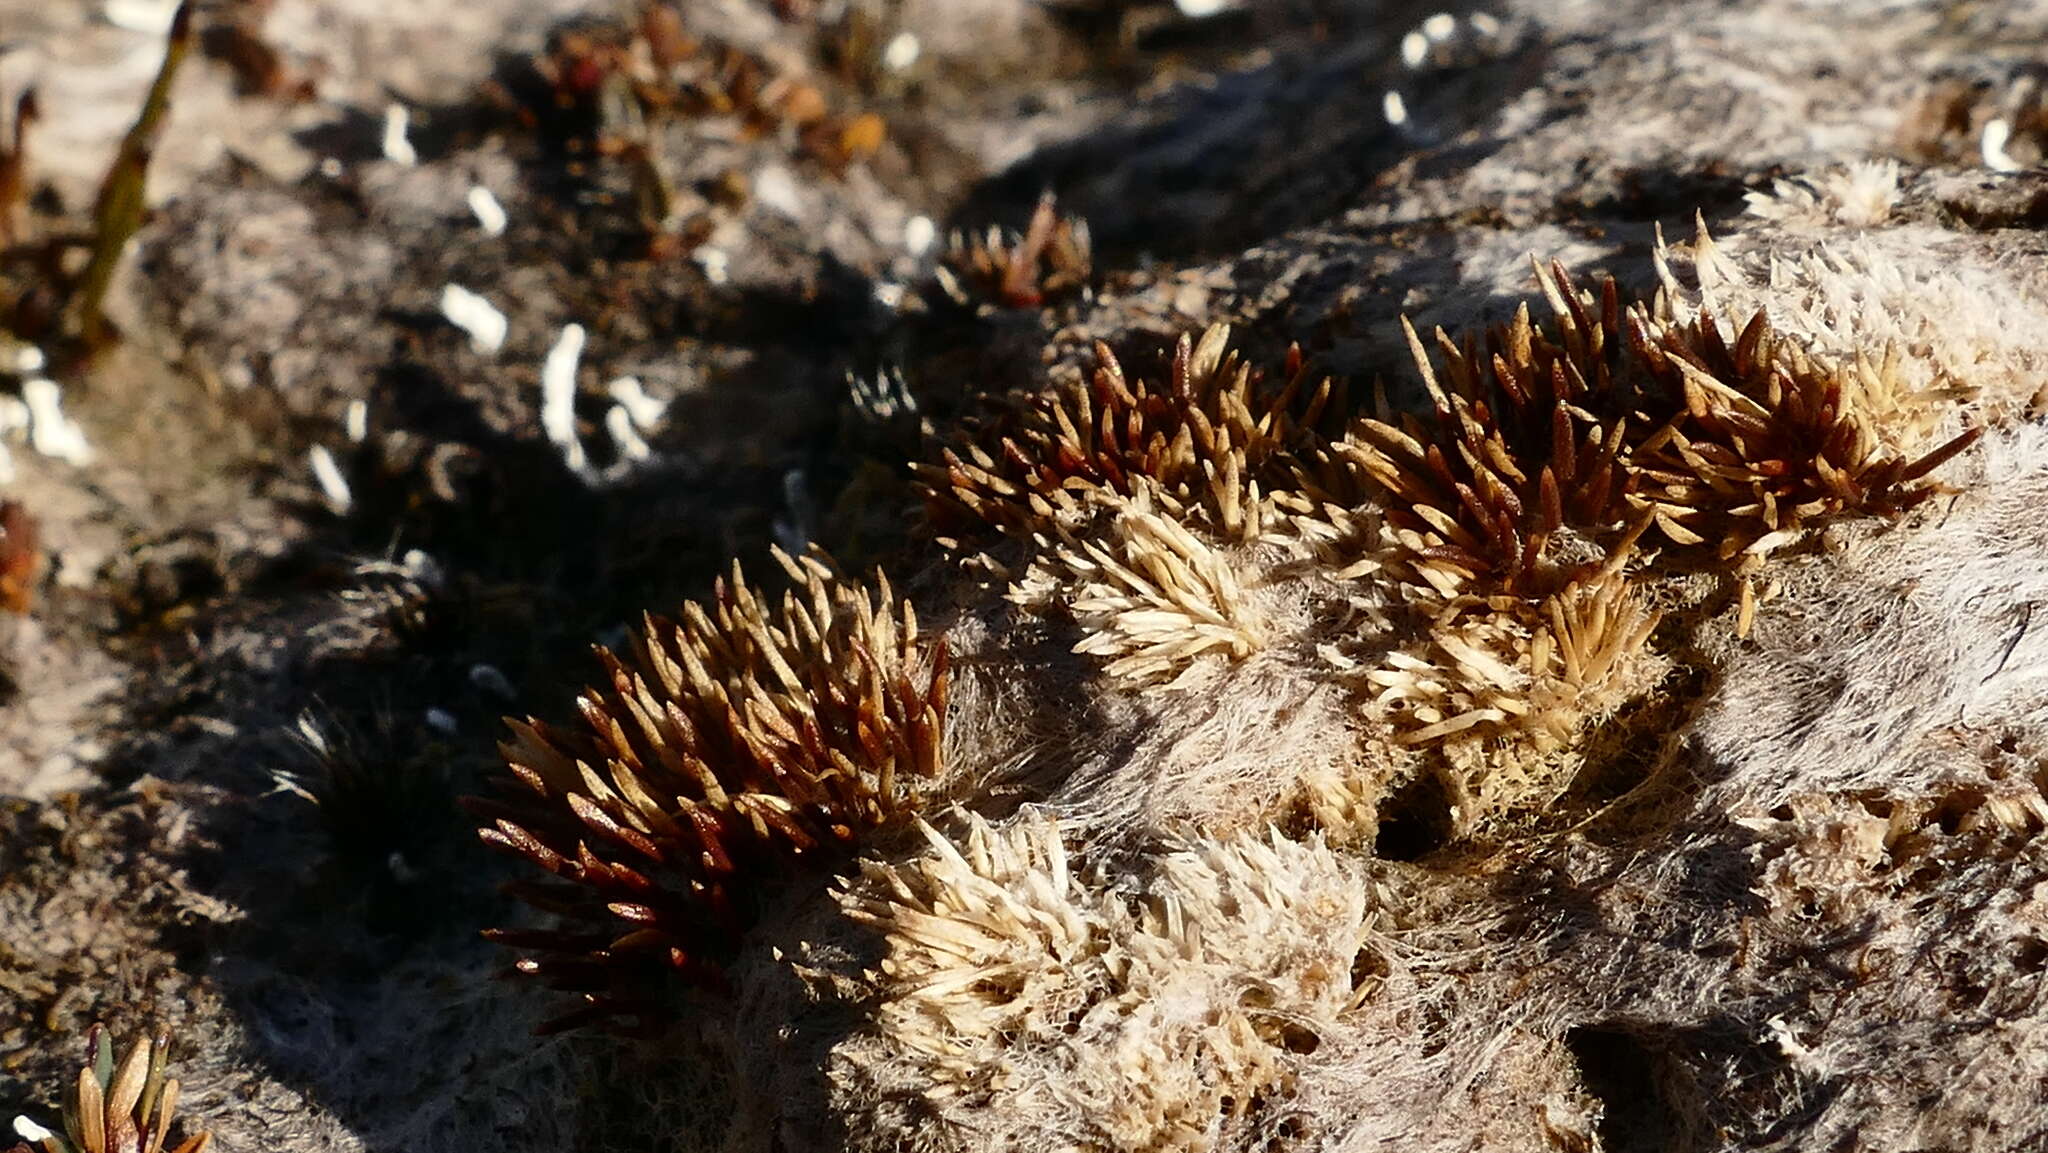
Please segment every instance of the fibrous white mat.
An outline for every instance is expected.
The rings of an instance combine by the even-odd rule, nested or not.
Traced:
[[[1429,794],[1377,795],[1362,818],[1380,837],[1318,827],[1317,805],[1275,816],[1282,784],[1388,771],[1368,727],[1345,732],[1340,701],[1276,692],[1302,669],[1208,652],[1207,674],[1138,690],[1114,677],[1081,690],[1140,701],[1091,713],[1109,740],[1060,743],[1084,784],[1002,818],[941,814],[918,845],[869,859],[839,893],[844,917],[810,987],[848,1009],[827,1061],[834,1138],[855,1149],[1346,1150],[1383,1149],[2034,1148],[2048,1125],[2039,1093],[2048,1077],[2048,663],[2048,430],[2027,415],[2042,300],[2024,273],[1950,270],[1919,240],[1802,246],[1764,236],[1745,243],[1696,242],[1683,293],[1734,316],[1763,307],[1808,354],[1825,361],[1891,346],[1899,374],[1945,405],[1926,436],[1969,422],[1992,430],[1943,470],[1944,489],[1903,517],[1838,520],[1774,559],[1746,636],[1732,596],[1678,604],[1689,676],[1652,677],[1629,688],[1656,723],[1593,753],[1573,781],[1412,852],[1396,852],[1387,824],[1422,820]],[[1212,748],[1215,777],[1191,761],[1162,773],[1162,749]],[[1278,616],[1293,630],[1329,628],[1312,613]],[[1928,292],[1970,315],[1920,308]],[[1205,738],[1212,722],[1249,736]],[[1597,742],[1603,721],[1566,738]]]

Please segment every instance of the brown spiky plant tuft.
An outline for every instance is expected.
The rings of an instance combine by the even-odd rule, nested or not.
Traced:
[[[1225,326],[1179,340],[1163,386],[1130,376],[1105,346],[1086,379],[1025,398],[918,469],[942,537],[1029,609],[1070,617],[1080,634],[1073,650],[1104,659],[1106,673],[1145,686],[1181,686],[1197,658],[1277,650],[1283,664],[1310,650],[1358,688],[1365,713],[1389,724],[1391,741],[1452,765],[1450,785],[1520,803],[1559,780],[1582,733],[1655,685],[1669,666],[1650,641],[1674,595],[1666,576],[1698,570],[1731,580],[1741,594],[1737,633],[1747,633],[1757,598],[1749,579],[1769,554],[1836,516],[1896,515],[1936,491],[1929,474],[1971,443],[1974,431],[1941,440],[1956,411],[1908,387],[1896,353],[1837,366],[1779,339],[1761,313],[1729,332],[1708,312],[1678,316],[1676,283],[1647,301],[1629,299],[1611,278],[1583,288],[1561,264],[1532,262],[1542,301],[1490,330],[1455,340],[1438,329],[1430,344],[1403,322],[1427,407],[1397,414],[1381,391],[1371,414],[1351,417],[1342,390],[1326,380],[1311,390],[1300,352],[1292,350],[1272,386],[1231,349]],[[1309,639],[1277,619],[1300,613],[1342,626]]]
[[[112,1036],[104,1026],[95,1024],[87,1035],[87,1061],[65,1092],[62,1107],[63,1134],[34,1135],[39,1128],[17,1120],[16,1131],[26,1139],[9,1153],[164,1153],[202,1153],[210,1144],[211,1134],[203,1131],[173,1146],[168,1143],[182,1084],[166,1077],[170,1041],[167,1030],[137,1040],[117,1064]]]
[[[1669,290],[1648,302],[1626,302],[1612,280],[1586,291],[1557,263],[1534,269],[1551,318],[1537,323],[1525,304],[1508,323],[1460,342],[1437,330],[1434,353],[1403,323],[1431,409],[1397,416],[1382,402],[1328,451],[1352,487],[1287,504],[1299,521],[1321,501],[1325,552],[1360,554],[1353,568],[1393,575],[1411,612],[1423,621],[1420,640],[1352,666],[1401,744],[1441,749],[1435,765],[1460,813],[1473,814],[1493,796],[1518,803],[1556,783],[1552,755],[1575,746],[1585,727],[1654,685],[1669,665],[1649,647],[1660,617],[1646,607],[1645,541],[1655,541],[1665,575],[1692,567],[1732,578],[1740,589],[1737,635],[1747,634],[1757,600],[1750,579],[1769,555],[1834,517],[1900,514],[1937,490],[1928,475],[1975,440],[1979,429],[1938,440],[1952,409],[1904,385],[1898,353],[1829,365],[1779,337],[1761,311],[1729,334],[1708,310],[1677,317]]]
[[[1059,214],[1054,195],[1048,192],[1040,199],[1023,234],[992,227],[982,236],[956,232],[949,237],[933,271],[942,290],[959,305],[987,310],[1035,308],[1047,302],[1075,296],[1089,285],[1093,272],[1092,243],[1086,221],[1078,216]]]
[[[1897,350],[1888,350],[1882,362],[1827,367],[1777,337],[1765,313],[1755,313],[1729,345],[1713,315],[1703,308],[1695,319],[1654,331],[1639,321],[1629,334],[1634,354],[1676,409],[1631,450],[1630,468],[1641,480],[1633,501],[1654,514],[1656,526],[1674,544],[1688,547],[1712,544],[1719,562],[1742,557],[1749,568],[1817,522],[1840,514],[1895,515],[1936,492],[1924,478],[1982,435],[1978,426],[1917,453],[1922,414],[1940,407],[1901,388]]]
[[[1631,397],[1617,377],[1621,362],[1619,297],[1611,280],[1596,300],[1583,299],[1561,266],[1537,271],[1553,304],[1554,324],[1537,326],[1525,303],[1509,323],[1491,330],[1482,349],[1475,338],[1459,345],[1439,329],[1434,336],[1444,362],[1440,373],[1405,317],[1402,326],[1433,408],[1428,416],[1393,416],[1382,404],[1376,416],[1360,420],[1334,451],[1384,500],[1388,528],[1400,545],[1411,578],[1448,597],[1481,577],[1497,591],[1516,593],[1559,583],[1552,547],[1568,525],[1593,535],[1618,531],[1629,517],[1624,503],[1629,477],[1618,459],[1625,442]]]
[[[531,720],[510,722],[513,736],[501,746],[514,778],[501,799],[470,801],[472,811],[492,822],[480,836],[544,869],[552,880],[515,885],[515,893],[566,921],[557,929],[492,931],[492,939],[531,952],[516,969],[581,997],[580,1006],[545,1026],[551,1030],[598,1023],[621,1032],[656,1030],[665,1022],[662,991],[672,973],[691,983],[716,983],[764,892],[804,862],[846,849],[865,833],[915,808],[940,775],[948,681],[945,645],[919,633],[914,611],[882,579],[874,593],[841,580],[817,555],[794,559],[775,553],[795,585],[774,607],[735,570],[706,605],[688,604],[679,622],[649,617],[628,661],[598,650],[609,678],[577,699],[582,723],[573,730]]]
[[[1385,501],[1387,521],[1409,576],[1447,598],[1473,591],[1542,595],[1582,575],[1617,540],[1651,523],[1673,546],[1705,550],[1710,564],[1765,555],[1831,515],[1895,515],[1931,494],[1926,476],[1976,439],[1974,429],[1931,449],[1914,443],[1926,400],[1903,391],[1895,353],[1879,364],[1825,365],[1776,337],[1766,315],[1755,313],[1730,342],[1710,312],[1680,321],[1667,298],[1624,304],[1611,278],[1596,293],[1580,289],[1560,263],[1535,268],[1553,319],[1539,326],[1524,305],[1512,321],[1462,345],[1437,331],[1440,368],[1410,327],[1410,347],[1434,408],[1427,417],[1379,415],[1361,420],[1335,451]],[[1592,551],[1558,549],[1567,536],[1586,542]]]
[[[1300,349],[1290,349],[1275,384],[1231,348],[1227,324],[1176,341],[1163,385],[1129,375],[1113,351],[1098,342],[1094,372],[1083,382],[1028,397],[944,450],[941,463],[916,466],[936,525],[959,533],[940,540],[963,551],[972,564],[1009,582],[1008,599],[1038,612],[1070,615],[1082,634],[1073,651],[1105,659],[1105,672],[1144,685],[1173,685],[1201,656],[1218,655],[1238,661],[1265,646],[1268,630],[1256,591],[1269,583],[1269,564],[1288,548],[1263,549],[1289,513],[1274,499],[1325,441],[1318,425],[1345,404],[1328,379],[1313,388]],[[975,552],[992,537],[1007,537],[1012,546]]]
[[[943,451],[943,463],[917,466],[940,521],[952,520],[1014,533],[1039,531],[1090,492],[1134,497],[1145,489],[1161,504],[1225,539],[1253,539],[1262,531],[1263,492],[1288,481],[1297,452],[1307,449],[1324,414],[1344,407],[1328,379],[1312,389],[1300,349],[1290,348],[1276,388],[1229,346],[1230,327],[1215,324],[1199,336],[1178,339],[1164,385],[1131,378],[1108,346],[1096,343],[1096,367],[1085,382],[1040,394]]]

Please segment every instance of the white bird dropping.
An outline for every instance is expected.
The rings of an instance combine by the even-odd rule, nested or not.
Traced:
[[[894,72],[902,72],[913,66],[921,54],[921,44],[917,36],[907,30],[899,33],[889,41],[882,54],[882,61],[885,67]]]
[[[28,409],[31,445],[39,454],[80,466],[90,463],[94,454],[81,428],[67,418],[61,408],[61,391],[56,382],[43,378],[26,381],[22,387],[22,399]]]
[[[309,452],[309,461],[314,477],[331,505],[341,512],[345,512],[352,506],[352,491],[330,451],[324,445],[314,445]]]
[[[487,354],[495,354],[501,350],[509,330],[508,319],[482,296],[458,285],[450,284],[444,287],[440,303],[443,316],[467,333],[477,351]]]
[[[2003,119],[1993,119],[1985,124],[1980,140],[1980,149],[1983,163],[1993,171],[2010,173],[2020,171],[2022,167],[2004,149],[2011,136],[2011,126]]]
[[[508,224],[508,217],[502,205],[490,191],[481,185],[472,185],[467,194],[467,203],[475,217],[481,230],[489,237],[503,236]]]
[[[937,239],[937,231],[935,223],[926,215],[914,215],[906,223],[904,229],[904,246],[912,257],[921,258],[930,251]]]
[[[1420,31],[1411,31],[1403,37],[1400,47],[1400,54],[1405,66],[1412,70],[1421,68],[1426,63],[1431,41]]]
[[[608,383],[605,390],[611,398],[628,412],[635,427],[642,432],[654,432],[663,420],[668,405],[667,401],[647,395],[640,380],[632,376],[621,376]]]
[[[409,110],[401,104],[391,103],[385,110],[382,144],[383,155],[389,160],[405,166],[414,166],[418,159],[417,153],[407,137],[410,118]]]
[[[577,373],[586,338],[585,329],[579,324],[572,323],[564,327],[559,338],[546,356],[542,369],[542,403],[541,420],[544,433],[560,450],[569,468],[579,474],[586,470],[586,459],[583,448],[576,434],[574,406]]]
[[[1383,95],[1383,114],[1388,124],[1398,127],[1406,123],[1408,115],[1404,100],[1399,92],[1390,90]]]
[[[605,424],[623,460],[634,462],[646,461],[653,456],[651,448],[639,434],[632,416],[625,406],[616,404],[606,413]]]

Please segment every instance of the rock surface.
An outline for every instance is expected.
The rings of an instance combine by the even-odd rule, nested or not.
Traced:
[[[2034,614],[2048,593],[2048,260],[2048,6],[2023,3],[1520,3],[1484,9],[1340,0],[1247,5],[1197,19],[1166,3],[708,1],[682,6],[687,54],[632,10],[581,0],[397,6],[362,0],[236,0],[212,11],[151,172],[153,211],[115,292],[118,348],[0,375],[6,403],[51,375],[92,455],[52,456],[49,423],[0,408],[13,500],[37,521],[32,601],[0,620],[0,1107],[49,1121],[91,1021],[172,1028],[188,1117],[228,1150],[877,1149],[2034,1149],[2048,1130],[2048,638]],[[1529,256],[1736,324],[1760,309],[1790,344],[1829,365],[1889,364],[1926,406],[1930,446],[1979,424],[1990,430],[1937,472],[1944,492],[1895,517],[1842,520],[1739,581],[1705,568],[1665,587],[1667,673],[1594,736],[1578,776],[1493,808],[1444,796],[1336,679],[1281,660],[1202,658],[1197,691],[1132,690],[1071,649],[1088,613],[1056,594],[1036,618],[941,547],[906,471],[993,403],[1084,381],[1103,341],[1136,377],[1159,380],[1177,337],[1222,322],[1252,364],[1307,363],[1420,412],[1429,401],[1401,322],[1461,335],[1546,306]],[[501,713],[562,721],[643,612],[705,597],[736,556],[755,580],[810,540],[857,576],[882,564],[967,657],[948,756],[979,775],[953,793],[982,816],[929,815],[973,860],[899,831],[867,848],[870,880],[1088,939],[999,1040],[924,1037],[913,949],[842,908],[899,916],[875,891],[800,880],[745,939],[724,994],[679,994],[688,1024],[651,1043],[530,1034],[559,1004],[499,972],[511,958],[476,932],[522,919],[455,801],[500,775]],[[0,260],[0,318],[31,340],[55,279],[40,246],[88,227],[94,189],[162,54],[149,3],[55,6],[0,0],[0,109],[37,88],[19,244]],[[1027,303],[934,268],[994,226],[1021,231],[1044,190],[1089,227],[1084,283]],[[450,285],[486,299],[506,324],[496,345],[449,320]],[[1363,813],[1349,827],[1294,804],[1333,772]],[[650,67],[674,104],[636,113]]]

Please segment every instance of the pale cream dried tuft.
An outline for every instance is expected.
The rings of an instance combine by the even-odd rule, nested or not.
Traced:
[[[1101,497],[1105,510],[1100,529],[1088,535],[1062,529],[1063,542],[1050,547],[1011,594],[1013,600],[1028,605],[1064,604],[1086,634],[1073,651],[1105,658],[1108,674],[1148,685],[1169,680],[1201,656],[1214,653],[1240,660],[1265,645],[1268,626],[1248,595],[1248,580],[1230,555],[1206,542],[1176,518],[1157,511],[1143,489],[1136,498]]]
[[[1359,868],[1322,847],[1271,835],[1196,842],[1164,856],[1142,891],[1127,896],[1102,877],[1073,868],[1052,817],[1030,810],[1003,827],[972,817],[957,843],[927,830],[930,854],[899,866],[869,862],[841,900],[849,915],[884,932],[888,953],[876,978],[884,997],[871,1033],[840,1047],[845,1082],[895,1087],[920,1099],[909,1115],[877,1108],[877,1117],[915,1115],[943,1127],[945,1141],[920,1132],[920,1147],[969,1149],[1055,1147],[1202,1151],[1231,1146],[1284,1096],[1323,1034],[1335,1034],[1354,997],[1351,966],[1372,920],[1371,890]],[[862,1128],[862,1136],[877,1148],[910,1135]]]

